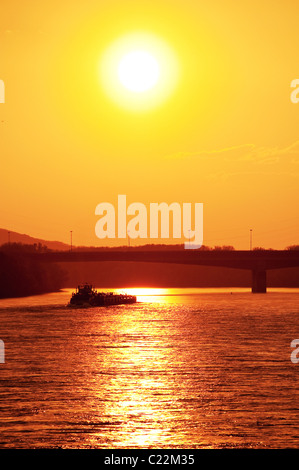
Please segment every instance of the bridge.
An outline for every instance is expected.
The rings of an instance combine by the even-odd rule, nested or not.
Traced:
[[[267,270],[295,267],[299,265],[299,250],[266,250],[244,251],[228,251],[174,250],[165,251],[143,250],[128,248],[128,250],[86,251],[70,251],[56,252],[32,253],[28,255],[31,259],[35,259],[44,262],[99,262],[110,261],[164,263],[223,267],[250,270],[252,273],[252,293],[265,293],[267,290]]]

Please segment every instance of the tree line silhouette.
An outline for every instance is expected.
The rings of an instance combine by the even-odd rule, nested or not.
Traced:
[[[26,254],[34,252],[41,252],[52,251],[42,244],[27,245],[19,243],[8,243],[0,246],[0,298],[16,297],[20,297],[39,294],[56,291],[60,290],[65,284],[66,280],[66,272],[58,265],[50,263],[46,264],[36,261],[31,261],[27,259]]]

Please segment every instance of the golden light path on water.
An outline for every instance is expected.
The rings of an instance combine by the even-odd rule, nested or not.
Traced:
[[[136,288],[114,289],[113,290],[119,293],[126,293],[130,295],[135,295],[138,302],[171,303],[177,302],[177,300],[183,292],[183,296],[188,296],[191,303],[194,299],[193,296],[200,293],[203,294],[211,294],[215,293],[215,288],[186,288],[182,289],[178,288],[163,288],[141,287]],[[217,288],[217,293],[241,293],[250,292],[250,288]]]
[[[109,370],[117,366],[118,374],[110,376],[108,388],[116,395],[112,401],[106,401],[103,412],[109,416],[117,416],[119,420],[125,423],[122,428],[120,440],[123,446],[134,446],[143,448],[159,442],[166,431],[160,426],[161,420],[157,399],[163,395],[163,390],[169,389],[168,377],[163,372],[168,366],[168,360],[162,338],[158,336],[154,326],[146,321],[146,325],[141,325],[140,321],[130,321],[130,317],[125,314],[116,316],[114,325],[115,331],[121,332],[124,342],[120,348],[116,345],[108,348],[105,358],[105,369]],[[136,429],[136,420],[139,424]]]
[[[137,304],[94,308],[81,308],[71,309],[67,306],[72,290],[21,299],[0,300],[1,337],[6,345],[6,363],[1,366],[0,393],[2,397],[2,411],[0,429],[2,447],[125,448],[166,448],[277,447],[296,446],[298,442],[299,417],[297,409],[299,394],[296,385],[296,366],[290,362],[290,341],[298,337],[299,326],[298,289],[271,289],[267,295],[252,295],[248,289],[167,289],[136,288],[114,290],[137,294]]]

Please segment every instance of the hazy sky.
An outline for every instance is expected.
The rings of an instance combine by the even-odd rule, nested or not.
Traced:
[[[281,248],[299,242],[298,186],[299,168],[299,105],[291,102],[291,81],[299,77],[298,53],[299,47],[298,25],[299,5],[297,1],[227,0],[116,1],[66,0],[37,1],[2,0],[0,8],[0,78],[5,82],[5,103],[0,105],[0,137],[1,183],[0,227],[42,238],[68,242],[71,229],[74,244],[103,245],[95,235],[95,207],[101,202],[116,203],[118,194],[126,194],[128,202],[179,202],[202,202],[204,206],[204,245],[230,244],[241,249],[249,248],[249,229],[253,229],[254,246]],[[115,88],[115,100],[103,85],[103,58],[112,45],[131,34],[147,34],[159,39],[152,45],[169,76],[154,107],[141,111],[130,106],[130,97],[126,95],[127,105],[123,106]],[[159,45],[159,40],[172,52],[178,66],[176,73],[171,69],[170,58]],[[177,84],[165,99],[166,94],[174,78]]]

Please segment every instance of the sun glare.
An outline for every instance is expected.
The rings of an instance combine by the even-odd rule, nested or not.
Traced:
[[[107,48],[102,57],[100,64],[100,77],[104,89],[111,99],[117,104],[133,111],[145,111],[158,105],[165,101],[175,89],[179,78],[177,58],[169,46],[161,39],[152,34],[142,33],[133,33],[120,38],[114,42]]]
[[[157,84],[160,73],[160,68],[158,63],[154,57],[146,51],[140,50],[130,52],[123,57],[119,63],[118,74],[120,81],[124,87],[133,92],[139,93],[151,89]]]

